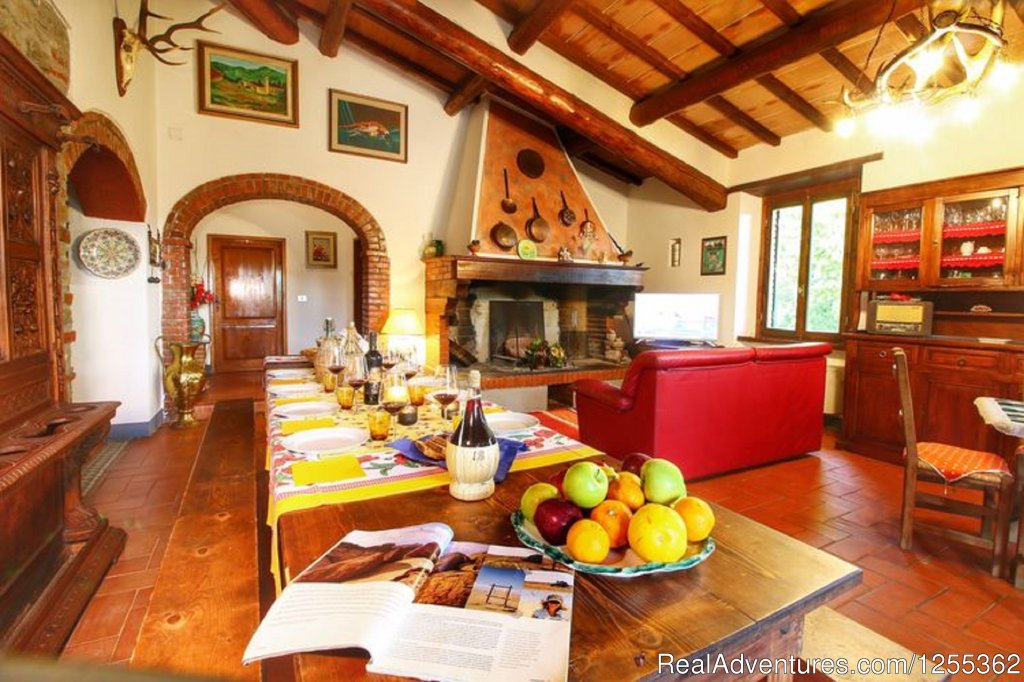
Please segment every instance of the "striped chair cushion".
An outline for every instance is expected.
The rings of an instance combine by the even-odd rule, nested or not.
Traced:
[[[968,449],[940,443],[923,442],[917,444],[919,461],[919,466],[933,470],[950,483],[971,476],[975,476],[987,478],[1012,475],[1008,465],[1003,458],[993,453]]]

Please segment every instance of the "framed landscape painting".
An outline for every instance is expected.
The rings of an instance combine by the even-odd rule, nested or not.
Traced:
[[[230,117],[298,127],[298,70],[296,61],[231,48],[197,40],[198,44],[199,92],[199,113]]]
[[[407,162],[407,121],[408,107],[402,104],[336,90],[329,90],[329,151],[355,154],[402,162]]]
[[[707,238],[702,240],[701,259],[701,275],[724,275],[726,272],[726,236]]]
[[[316,268],[337,269],[337,248],[336,233],[327,231],[306,231],[306,268]]]

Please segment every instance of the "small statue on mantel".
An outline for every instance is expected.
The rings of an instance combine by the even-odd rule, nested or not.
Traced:
[[[566,246],[561,246],[558,252],[558,262],[574,262],[572,254]]]
[[[468,244],[467,248],[470,254],[475,255],[479,252],[481,248],[481,244],[479,239],[474,239]]]

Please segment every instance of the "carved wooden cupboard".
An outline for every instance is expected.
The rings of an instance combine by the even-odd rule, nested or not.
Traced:
[[[1010,455],[1016,443],[983,424],[972,402],[981,395],[1021,398],[1024,369],[1024,244],[1019,200],[1024,183],[1024,170],[1017,169],[964,177],[863,194],[858,247],[858,289],[864,295],[855,297],[849,319],[857,321],[868,298],[896,293],[931,301],[935,309],[931,336],[890,336],[857,332],[847,333],[843,425],[840,447],[892,461],[900,461],[903,446],[898,414],[898,394],[892,371],[891,348],[899,345],[907,351],[920,440],[943,442]]]
[[[104,442],[117,403],[67,404],[66,397],[62,318],[62,296],[56,202],[62,180],[54,164],[61,126],[80,112],[0,35],[0,305],[0,649],[38,653],[59,652],[95,587],[123,546],[125,536],[81,502],[80,471],[83,462]]]

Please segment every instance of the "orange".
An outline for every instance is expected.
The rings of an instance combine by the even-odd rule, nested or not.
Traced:
[[[687,529],[682,517],[670,507],[652,503],[643,506],[634,514],[628,529],[628,537],[630,548],[646,562],[671,563],[682,558],[687,548]]]
[[[598,564],[604,561],[610,551],[610,540],[607,532],[598,522],[587,519],[576,521],[568,532],[567,541],[567,550],[574,559],[580,562]]]
[[[635,483],[638,487],[642,487],[642,479],[636,474],[632,472],[626,471],[622,471],[618,473],[619,477],[631,482]]]
[[[676,502],[673,508],[683,519],[687,529],[688,541],[693,543],[705,540],[710,534],[715,524],[714,513],[706,501],[696,497],[684,497]]]
[[[624,503],[631,510],[636,510],[643,506],[645,502],[645,498],[642,488],[639,484],[625,477],[627,474],[623,474],[610,482],[606,499],[619,501]]]
[[[611,548],[616,548],[624,546],[628,543],[628,532],[629,522],[632,516],[632,511],[625,503],[617,500],[606,500],[590,511],[590,519],[600,524],[608,534]]]

